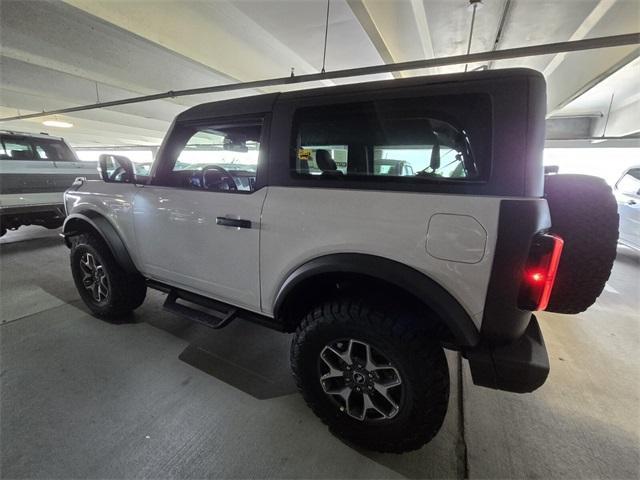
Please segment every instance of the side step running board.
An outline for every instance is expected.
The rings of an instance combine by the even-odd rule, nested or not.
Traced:
[[[168,294],[163,306],[165,309],[195,322],[209,327],[215,329],[219,329],[223,328],[233,321],[238,316],[238,309],[217,301],[186,292],[181,290],[171,289]],[[191,303],[199,306],[207,310],[197,309],[177,302],[179,298]]]
[[[150,279],[146,279],[147,286],[168,294],[163,307],[171,312],[208,327],[218,329],[225,327],[236,318],[256,323],[281,332],[284,332],[284,324],[270,317],[190,292]],[[179,299],[193,305],[187,305],[178,302]]]

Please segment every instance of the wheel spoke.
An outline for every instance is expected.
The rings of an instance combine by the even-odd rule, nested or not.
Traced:
[[[106,299],[108,291],[107,290],[103,285],[102,282],[99,282],[98,285],[98,293],[99,301],[103,300],[101,299]]]
[[[388,418],[387,414],[377,406],[375,404],[371,397],[367,392],[363,396],[364,401],[363,406],[363,414],[365,417],[368,410],[374,410],[384,418]]]
[[[345,386],[340,388],[324,390],[327,394],[336,396],[341,398],[344,402],[344,408],[349,415],[351,415],[351,411],[350,398],[353,392],[350,388]]]
[[[394,412],[398,410],[398,406],[396,402],[389,394],[389,389],[393,387],[391,387],[376,383],[374,386],[375,390],[387,401],[392,408]],[[401,382],[397,382],[399,383],[393,386],[398,386]]]
[[[96,282],[95,282],[92,284],[92,288],[91,288],[94,300],[96,300],[98,303],[100,300],[99,284]]]
[[[340,370],[335,369],[330,366],[329,367],[330,369],[328,373],[325,374],[320,377],[321,381],[323,381],[336,378],[344,378],[344,372]]]
[[[387,377],[391,373],[394,379],[399,379],[400,377],[399,373],[397,369],[389,365],[377,365],[369,371],[375,372],[379,376],[383,376]]]
[[[95,260],[92,254],[88,253],[87,254],[86,263],[88,268],[93,272],[96,268]]]
[[[377,367],[373,360],[372,355],[371,349],[370,345],[366,344],[362,344],[365,346],[365,367],[369,372],[374,371]]]
[[[331,361],[327,356],[327,352],[331,352],[334,356],[340,359],[348,365],[352,364],[351,360],[348,355],[348,351],[344,353],[340,352],[331,346],[326,346],[321,353],[321,359],[331,368],[339,368],[340,365],[336,366],[336,364],[331,362]]]

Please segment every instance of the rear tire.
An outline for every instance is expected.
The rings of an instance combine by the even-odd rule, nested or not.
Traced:
[[[609,277],[616,255],[618,235],[618,221],[617,204],[609,186],[600,178],[583,175],[563,175],[549,175],[545,177],[545,194],[549,207],[551,217],[552,231],[563,238],[564,246],[554,286],[547,310],[556,313],[574,314],[582,312],[594,303],[602,291]]]
[[[95,235],[85,233],[72,238],[72,245],[70,255],[71,268],[75,284],[81,297],[86,305],[96,316],[115,320],[127,314],[142,304],[146,295],[146,284],[142,275],[125,272],[115,260],[110,250],[103,240]]]
[[[399,453],[420,448],[437,434],[445,418],[449,395],[449,371],[444,351],[437,340],[412,315],[399,313],[358,298],[340,298],[322,302],[308,313],[298,328],[291,347],[291,362],[295,380],[307,404],[335,435],[370,450]],[[376,407],[364,408],[365,402],[372,402]],[[322,375],[331,377],[321,382]],[[376,360],[369,364],[367,357]],[[341,390],[341,394],[327,393]],[[343,357],[335,357],[337,351]],[[328,360],[333,367],[328,368]]]

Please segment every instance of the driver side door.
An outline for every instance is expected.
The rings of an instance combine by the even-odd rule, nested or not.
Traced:
[[[267,190],[260,185],[262,168],[257,168],[264,160],[261,153],[263,118],[196,125],[176,126],[167,145],[172,145],[161,153],[150,184],[138,189],[134,202],[134,222],[136,235],[146,274],[153,279],[254,311],[260,312],[259,259],[260,214]]]

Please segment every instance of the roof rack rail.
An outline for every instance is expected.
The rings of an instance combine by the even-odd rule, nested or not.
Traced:
[[[46,136],[55,139],[63,140],[63,137],[53,136],[46,132],[32,133],[34,132],[27,132],[5,129],[0,129],[0,133],[3,134],[15,135],[34,136],[34,137],[41,136]]]

